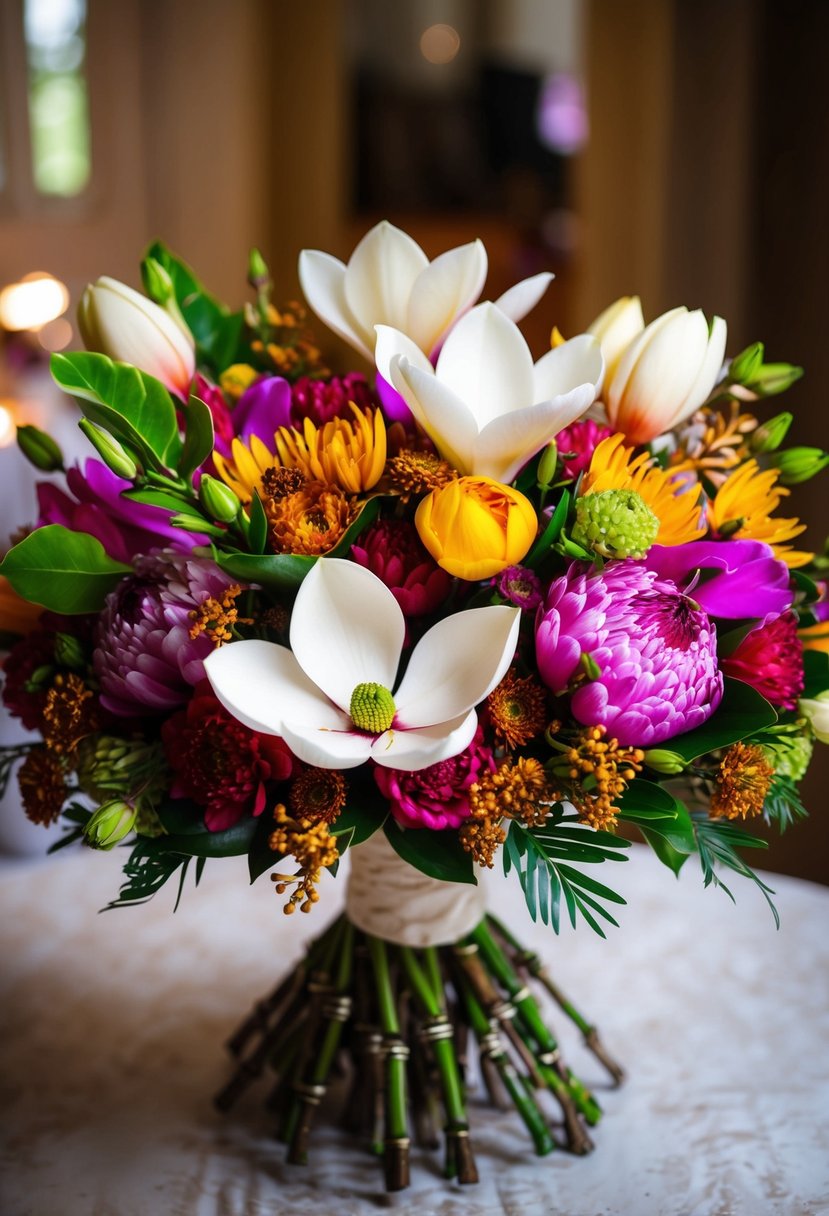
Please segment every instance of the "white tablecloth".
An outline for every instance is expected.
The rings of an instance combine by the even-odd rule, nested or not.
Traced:
[[[818,1216],[829,1209],[829,889],[773,877],[784,927],[777,933],[760,894],[735,878],[736,909],[720,891],[703,891],[693,858],[678,884],[643,848],[611,873],[629,904],[605,943],[585,928],[561,936],[530,924],[514,881],[494,878],[500,913],[530,944],[544,952],[558,981],[599,1024],[609,1049],[628,1065],[630,1078],[620,1091],[603,1090],[601,1071],[556,1017],[570,1064],[595,1086],[606,1111],[589,1158],[531,1156],[520,1120],[472,1105],[473,1139],[482,1182],[466,1189],[440,1178],[438,1157],[414,1150],[412,1189],[395,1196],[383,1195],[379,1164],[349,1147],[339,1131],[320,1127],[312,1142],[312,1167],[288,1167],[261,1103],[266,1087],[253,1088],[229,1117],[214,1113],[209,1099],[230,1073],[220,1045],[255,998],[265,993],[341,900],[343,879],[326,883],[323,901],[311,916],[285,917],[266,877],[249,888],[243,860],[208,863],[199,891],[188,888],[175,916],[169,890],[146,906],[95,914],[118,889],[118,858],[85,851],[39,863],[4,863],[0,875],[0,932],[3,944],[2,1023],[3,1079],[0,1211],[5,1216],[262,1216],[298,1214],[365,1216],[386,1210],[430,1216]]]

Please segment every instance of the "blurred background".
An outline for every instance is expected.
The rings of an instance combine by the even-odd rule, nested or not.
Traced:
[[[150,240],[159,236],[188,261],[216,294],[237,305],[244,297],[248,249],[262,248],[283,301],[297,297],[296,258],[304,246],[345,257],[374,221],[385,216],[413,235],[430,257],[479,235],[490,254],[489,297],[541,268],[556,271],[556,283],[523,327],[537,357],[548,345],[552,323],[572,336],[621,294],[640,294],[647,320],[679,303],[727,318],[731,353],[760,338],[768,359],[801,363],[808,371],[783,402],[795,415],[791,442],[829,447],[829,227],[825,221],[829,182],[829,4],[820,0],[487,0],[159,0],[0,0],[0,506],[3,540],[34,514],[33,472],[14,448],[14,425],[31,421],[56,433],[70,455],[84,451],[71,404],[49,386],[48,352],[78,345],[73,308],[85,284],[104,272],[139,287],[139,259]],[[829,749],[823,748],[803,788],[811,819],[773,844],[763,866],[829,883]],[[808,547],[821,548],[828,521],[826,476],[794,490],[792,511],[811,520]],[[357,358],[330,341],[331,364]]]

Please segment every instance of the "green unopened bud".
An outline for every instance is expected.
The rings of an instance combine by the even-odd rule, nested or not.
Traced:
[[[596,493],[590,493],[578,499],[576,505],[576,521],[572,531],[573,541],[606,558],[643,558],[656,539],[660,524],[658,517],[653,513],[639,494],[630,490],[609,490]]]
[[[728,370],[728,378],[733,384],[746,385],[762,366],[764,351],[764,344],[757,341],[746,348],[736,356],[732,360]]]
[[[768,453],[776,450],[785,437],[793,419],[793,415],[788,412],[782,412],[758,427],[749,437],[749,448],[754,453]]]
[[[141,262],[141,270],[143,285],[148,296],[162,307],[166,307],[169,301],[175,298],[174,284],[168,271],[156,258],[148,257]]]
[[[54,649],[55,659],[60,666],[76,671],[84,670],[87,665],[86,655],[78,638],[73,635],[65,633],[58,633],[55,638]]]
[[[744,386],[761,397],[765,397],[779,394],[785,391],[803,376],[803,368],[785,363],[764,364],[756,371],[751,381]]]
[[[270,283],[270,274],[269,269],[260,251],[255,247],[250,250],[248,265],[248,282],[254,289],[258,290]]]
[[[53,664],[45,664],[38,667],[31,673],[24,686],[27,692],[35,692],[44,690],[51,682],[55,669]]]
[[[601,675],[601,669],[595,659],[588,652],[582,652],[580,659],[580,665],[582,670],[589,680],[597,680]]]
[[[769,466],[779,470],[781,484],[786,485],[793,485],[809,480],[829,464],[829,454],[817,447],[797,447],[774,453],[768,460]]]
[[[222,523],[229,523],[235,519],[240,507],[240,500],[231,488],[221,481],[205,473],[200,480],[199,494],[202,504],[210,517]]]
[[[644,755],[644,763],[652,770],[664,775],[675,775],[681,773],[686,768],[686,762],[682,756],[670,750],[657,748],[645,750]]]
[[[63,469],[63,455],[59,446],[53,438],[38,428],[32,425],[25,425],[17,427],[17,443],[24,456],[38,469],[45,472],[59,471]]]
[[[100,428],[94,425],[89,419],[83,418],[78,424],[80,429],[93,445],[103,461],[111,471],[120,477],[132,481],[136,476],[138,471],[136,463],[119,441]]]
[[[558,448],[556,443],[553,439],[544,450],[537,466],[537,483],[540,489],[548,489],[555,479],[558,456]]]
[[[94,848],[107,850],[113,848],[133,830],[137,816],[136,808],[129,802],[119,799],[112,799],[102,805],[94,812],[84,827],[84,836],[87,844]]]
[[[395,705],[391,692],[382,685],[372,682],[359,683],[354,689],[350,701],[350,715],[355,725],[359,729],[379,735],[390,728],[396,711]]]

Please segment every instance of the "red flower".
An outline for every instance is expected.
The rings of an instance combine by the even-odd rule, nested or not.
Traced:
[[[39,729],[42,725],[42,717],[51,680],[47,679],[30,687],[31,678],[38,669],[53,666],[54,660],[55,633],[44,629],[37,629],[13,645],[3,663],[4,678],[2,696],[3,702],[13,717],[19,718],[25,728],[31,730]]]
[[[438,567],[421,542],[413,524],[402,519],[376,522],[363,533],[358,544],[352,546],[351,557],[378,577],[392,592],[405,616],[419,616],[435,611],[448,595],[452,582],[451,576]]]
[[[763,623],[749,633],[730,656],[720,660],[721,670],[727,675],[749,684],[772,704],[787,710],[794,710],[804,687],[803,645],[797,636],[797,620],[793,613],[784,613]]]
[[[162,727],[162,737],[168,761],[175,775],[171,789],[172,796],[190,798],[205,808],[205,823],[210,832],[230,828],[245,814],[259,816],[266,805],[267,784],[287,780],[293,769],[293,757],[283,739],[249,730],[224,710],[206,680],[199,683],[186,709],[167,720]]]

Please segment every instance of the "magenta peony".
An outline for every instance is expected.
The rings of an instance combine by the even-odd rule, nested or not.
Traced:
[[[717,662],[715,629],[706,614],[680,592],[674,583],[631,561],[609,563],[602,572],[591,574],[577,563],[565,575],[552,582],[536,622],[536,652],[540,675],[556,695],[563,693],[582,669],[581,657],[588,654],[599,674],[579,684],[571,698],[571,712],[584,725],[606,725],[609,734],[625,745],[649,747],[702,724],[720,704],[723,686]]]
[[[389,520],[374,524],[363,533],[351,550],[352,559],[372,572],[391,590],[405,616],[420,616],[435,611],[447,596],[452,584],[452,578],[436,564],[423,545],[413,524],[402,520]]]
[[[748,633],[731,655],[720,662],[725,674],[749,684],[774,705],[787,710],[794,710],[804,687],[803,645],[797,635],[797,620],[793,613],[787,613],[768,619]]]
[[[388,799],[392,816],[402,827],[440,830],[459,827],[469,814],[468,790],[486,771],[494,771],[496,767],[492,752],[482,741],[483,732],[480,724],[472,741],[466,750],[455,756],[414,772],[404,771],[376,766],[374,772],[375,780],[383,795]]]

